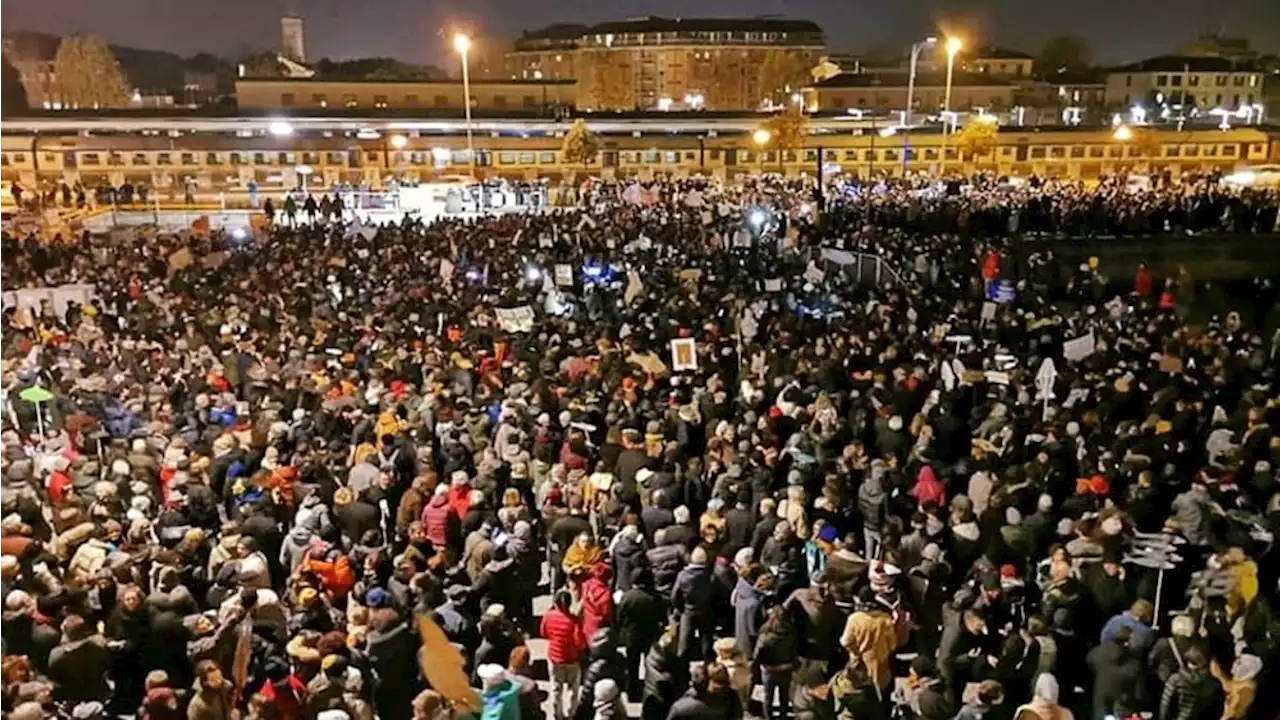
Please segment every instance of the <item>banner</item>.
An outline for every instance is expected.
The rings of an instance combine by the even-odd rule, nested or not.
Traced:
[[[1087,357],[1093,353],[1096,345],[1095,340],[1094,333],[1091,331],[1085,335],[1068,341],[1063,343],[1063,358],[1069,361],[1078,361]]]
[[[671,368],[677,372],[687,370],[697,370],[696,344],[694,338],[671,339],[670,347],[671,351]]]
[[[574,275],[572,266],[568,264],[556,264],[554,270],[555,285],[562,287],[572,287],[574,283]]]
[[[532,332],[534,320],[534,310],[528,305],[512,308],[495,308],[496,317],[501,327],[508,332]]]

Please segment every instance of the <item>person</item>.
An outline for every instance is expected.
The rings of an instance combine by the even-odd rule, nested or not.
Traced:
[[[919,655],[911,661],[905,683],[891,695],[896,706],[908,717],[920,720],[939,720],[953,717],[955,705],[938,671],[936,663],[930,657]]]
[[[999,682],[992,680],[986,680],[979,684],[977,691],[971,701],[965,703],[956,715],[954,720],[996,720],[1005,716],[1003,712],[1004,691]]]
[[[506,676],[506,672],[503,666],[495,664],[484,664],[478,668],[477,673],[482,683],[481,697],[482,701],[481,720],[520,720],[520,688]]]
[[[231,683],[225,679],[219,666],[211,660],[203,660],[195,666],[197,679],[187,709],[187,719],[192,720],[233,720],[235,712],[231,699]]]
[[[760,630],[752,657],[753,663],[759,667],[764,690],[763,713],[766,720],[771,720],[775,716],[774,705],[776,697],[780,718],[790,714],[791,681],[798,659],[798,644],[786,607],[775,605],[769,609]]]
[[[710,679],[706,665],[699,663],[694,663],[690,671],[690,679],[688,691],[672,704],[666,716],[667,720],[697,720],[713,717],[724,717],[717,713],[711,704],[710,687]]]
[[[540,635],[548,641],[547,655],[552,683],[552,709],[557,720],[576,717],[579,699],[577,694],[581,679],[581,664],[586,645],[582,621],[571,612],[572,598],[568,590],[560,590],[554,595],[552,606],[543,617],[541,621]],[[569,696],[566,710],[565,696],[566,690]]]
[[[645,657],[644,666],[643,689],[641,697],[641,714],[644,720],[664,720],[686,686],[689,665],[680,658],[677,652],[678,644],[677,629],[668,627],[649,650]]]
[[[1030,703],[1020,706],[1015,713],[1015,720],[1073,720],[1074,716],[1070,710],[1058,704],[1059,688],[1057,680],[1052,674],[1041,674],[1036,678],[1033,697]]]
[[[671,607],[673,613],[678,613],[679,641],[677,653],[683,658],[710,658],[713,639],[713,622],[708,609],[714,590],[706,550],[696,547],[691,553],[689,563],[679,573],[672,588]]]
[[[1120,627],[1111,636],[1109,640],[1091,650],[1086,660],[1094,675],[1093,688],[1092,717],[1096,720],[1104,720],[1109,717],[1127,717],[1145,708],[1144,671],[1140,649],[1132,648],[1134,633],[1127,627]]]
[[[1169,677],[1165,683],[1160,699],[1157,716],[1159,720],[1208,720],[1221,717],[1224,703],[1222,685],[1209,673],[1208,660],[1199,647],[1192,647],[1184,654],[1182,668]]]
[[[633,575],[630,588],[624,591],[616,607],[616,627],[624,650],[627,668],[624,689],[629,698],[639,698],[643,694],[639,678],[639,669],[649,649],[659,638],[665,626],[666,608],[664,600],[654,588],[652,572],[646,567],[639,567]]]
[[[1155,641],[1154,634],[1150,627],[1153,614],[1153,607],[1150,601],[1139,599],[1132,604],[1129,609],[1120,614],[1112,616],[1103,627],[1100,637],[1100,643],[1105,644],[1113,640],[1120,630],[1127,628],[1130,634],[1129,646],[1133,652],[1145,655]]]
[[[49,678],[54,684],[56,698],[71,703],[106,700],[110,694],[108,679],[111,673],[113,660],[104,638],[79,615],[68,615],[62,622],[62,642],[52,650],[48,660]]]

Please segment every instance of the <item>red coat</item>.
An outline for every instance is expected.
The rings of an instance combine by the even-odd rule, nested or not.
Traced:
[[[591,638],[597,629],[611,625],[613,607],[613,596],[607,581],[609,570],[607,565],[599,564],[592,568],[590,576],[582,583],[583,633],[587,638]]]
[[[982,271],[982,276],[985,281],[990,282],[999,278],[1000,272],[1000,257],[993,249],[987,253],[984,261]]]
[[[945,486],[937,479],[933,468],[929,465],[925,465],[920,470],[915,484],[911,490],[911,494],[921,506],[930,505],[936,507],[942,507],[945,503]]]
[[[1134,290],[1140,296],[1144,297],[1148,296],[1152,293],[1153,283],[1151,272],[1147,267],[1142,266],[1136,271],[1134,282]]]
[[[433,495],[422,511],[422,519],[427,536],[438,550],[447,548],[450,537],[450,526],[459,521],[457,516],[448,498],[442,495]]]
[[[547,659],[554,664],[577,664],[587,645],[582,623],[578,618],[553,606],[543,617],[540,627],[540,635],[548,641]]]
[[[460,519],[466,517],[470,507],[470,494],[472,489],[469,484],[464,484],[458,485],[450,484],[448,491],[448,500],[454,511]]]

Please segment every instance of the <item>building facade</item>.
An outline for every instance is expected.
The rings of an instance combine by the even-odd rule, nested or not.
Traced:
[[[878,113],[901,111],[907,106],[908,76],[904,73],[843,73],[814,84],[805,90],[806,106],[812,111],[849,110],[854,109]],[[982,74],[954,73],[951,86],[950,109],[963,112],[981,109],[993,112],[1007,110],[1015,104],[1016,85],[1008,81]],[[942,109],[946,93],[946,75],[931,74],[917,74],[912,92],[913,112],[936,113]]]
[[[304,20],[299,17],[292,15],[286,15],[281,18],[281,49],[280,54],[296,63],[306,64]]]
[[[738,19],[675,19],[644,17],[592,26],[555,25],[528,33],[517,40],[508,56],[508,71],[517,78],[571,78],[577,80],[579,107],[584,109],[625,111],[658,109],[727,110],[753,109],[772,102],[782,103],[809,81],[809,72],[824,54],[825,38],[820,27],[809,21],[772,18]]]
[[[808,135],[803,148],[758,150],[749,132],[672,134],[660,120],[637,121],[635,131],[601,134],[601,152],[585,169],[586,174],[608,177],[637,177],[711,175],[726,178],[762,170],[790,174],[815,173],[818,163],[861,175],[937,171],[942,166],[1010,175],[1087,180],[1114,172],[1201,172],[1280,160],[1280,139],[1254,127],[1225,130],[1154,131],[1159,145],[1147,148],[1116,140],[1110,128],[998,131],[996,149],[984,157],[964,158],[936,132],[886,137],[869,130]],[[321,188],[344,182],[379,189],[392,178],[423,181],[469,173],[465,135],[374,132],[299,132],[287,137],[231,131],[178,133],[15,134],[8,129],[0,141],[0,178],[7,184],[17,181],[30,188],[63,181],[94,186],[144,183],[156,189],[156,198],[180,198],[187,177],[204,193],[243,194],[251,181],[264,193],[286,190],[302,182]],[[561,132],[483,133],[475,138],[477,172],[486,177],[565,179],[583,174],[584,167],[563,161]]]
[[[242,110],[261,111],[321,110],[330,109],[357,110],[461,110],[465,108],[463,83],[455,79],[435,81],[412,80],[406,81],[349,80],[313,78],[245,79],[235,81],[237,106]],[[536,113],[561,108],[573,108],[576,104],[576,86],[572,80],[474,80],[470,82],[471,108],[477,111]]]
[[[1107,105],[1114,108],[1126,108],[1140,104],[1149,109],[1160,104],[1178,104],[1202,109],[1225,108],[1231,110],[1263,102],[1266,75],[1252,64],[1221,57],[1203,57],[1170,55],[1151,58],[1134,64],[1113,68],[1107,72],[1105,97]]]

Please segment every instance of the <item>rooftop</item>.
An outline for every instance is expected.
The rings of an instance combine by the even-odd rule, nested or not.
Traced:
[[[906,87],[908,83],[908,76],[906,72],[896,73],[879,72],[875,73],[842,73],[813,84],[815,88],[835,88]],[[955,72],[952,79],[952,86],[985,87],[1001,87],[1013,85],[1009,81],[995,77],[986,73],[969,73]],[[940,87],[945,85],[945,73],[918,73],[915,80],[915,87]]]
[[[589,35],[658,32],[731,32],[746,31],[804,33],[822,34],[822,28],[812,21],[769,16],[747,18],[735,17],[669,18],[654,16],[641,16],[589,26],[569,23],[558,23],[522,33],[520,40],[570,40]]]
[[[1237,62],[1226,58],[1180,55],[1165,55],[1150,58],[1131,64],[1111,68],[1112,72],[1242,72],[1253,71],[1257,69],[1252,63]]]
[[[236,84],[300,83],[318,84],[323,83],[337,83],[371,85],[408,85],[418,84],[452,86],[459,84],[458,78],[440,78],[374,79],[358,76],[314,76],[312,77],[254,77],[236,78]],[[574,85],[578,81],[571,79],[510,79],[506,78],[486,79],[470,79],[470,85],[476,86],[499,85],[518,85],[539,86]]]
[[[993,46],[980,47],[967,55],[980,59],[1013,60],[1034,60],[1033,56],[1024,52],[1008,48]]]

